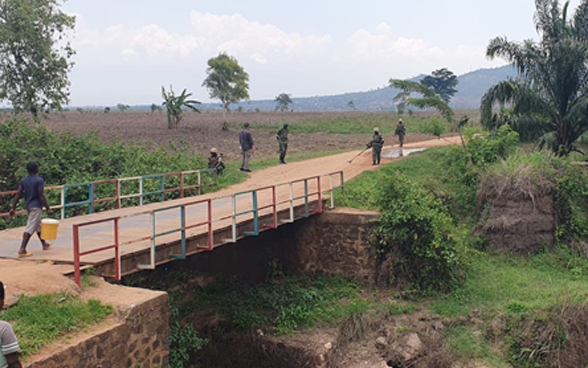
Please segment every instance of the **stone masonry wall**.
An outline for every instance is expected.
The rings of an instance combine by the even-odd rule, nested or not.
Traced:
[[[353,279],[368,284],[374,284],[376,276],[376,259],[374,250],[370,245],[372,231],[375,226],[375,222],[380,216],[379,212],[341,208],[332,211],[328,211],[298,224],[295,233],[294,246],[290,251],[292,255],[291,260],[295,270],[304,275],[309,275],[317,273],[325,273]]]
[[[131,306],[121,317],[121,322],[114,326],[91,337],[55,352],[52,356],[28,363],[25,367],[34,368],[130,368],[167,367],[169,351],[168,341],[169,333],[169,316],[168,297],[167,293],[159,292],[154,293],[154,297],[144,302]]]

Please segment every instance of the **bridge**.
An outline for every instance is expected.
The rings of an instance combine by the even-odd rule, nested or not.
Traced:
[[[371,154],[366,153],[352,163],[348,162],[358,154],[354,151],[278,166],[252,173],[246,182],[216,192],[202,194],[205,188],[216,183],[216,172],[208,170],[193,171],[104,180],[88,183],[66,185],[46,188],[50,204],[61,216],[58,238],[49,251],[42,251],[36,237],[31,239],[28,248],[34,255],[26,260],[53,262],[71,266],[67,274],[72,274],[79,285],[82,271],[92,266],[98,275],[115,280],[127,275],[203,252],[209,252],[225,244],[234,243],[245,237],[254,237],[265,231],[317,214],[335,205],[334,193],[344,191],[345,180],[376,167],[371,165]],[[24,227],[0,231],[0,258],[16,258]],[[426,147],[456,144],[457,138],[406,144],[404,150],[385,148],[383,152],[383,163]],[[0,193],[0,203],[13,196],[14,192]],[[0,207],[0,219],[8,214]]]
[[[216,184],[216,172],[209,170],[193,171],[104,180],[86,183],[46,187],[47,192],[55,192],[51,206],[61,217],[58,239],[53,242],[53,247],[47,251],[40,251],[36,237],[31,238],[28,248],[34,255],[26,260],[47,261],[72,265],[72,273],[77,284],[81,284],[81,274],[84,268],[94,267],[98,275],[115,280],[120,280],[122,276],[146,269],[154,269],[159,265],[175,260],[181,260],[196,253],[211,251],[222,245],[236,242],[243,237],[258,236],[261,232],[322,212],[325,205],[333,209],[335,191],[344,189],[344,171],[321,174],[225,194],[217,193],[202,194],[203,187]],[[20,245],[23,227],[0,231],[0,258],[17,258],[16,251]],[[68,201],[68,192],[80,188],[86,193],[84,200]],[[135,181],[138,191],[129,193],[121,189],[124,184]],[[124,200],[135,199],[129,208],[123,206]],[[16,192],[2,192],[0,196],[12,197]],[[176,199],[166,200],[169,194],[175,194]],[[86,211],[87,213],[71,217],[67,217]],[[8,216],[6,212],[0,214],[0,218]],[[153,203],[147,203],[154,198],[159,201]],[[190,182],[186,180],[191,176],[195,179]],[[203,179],[206,175],[209,179],[208,183]],[[111,206],[100,206],[106,202]],[[186,195],[190,190],[193,196]]]

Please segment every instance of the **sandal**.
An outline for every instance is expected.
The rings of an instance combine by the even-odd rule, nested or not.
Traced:
[[[45,251],[50,250],[53,244],[52,242],[46,242],[47,246],[42,249]]]
[[[18,258],[24,258],[31,257],[33,254],[27,251],[26,253],[18,253]]]

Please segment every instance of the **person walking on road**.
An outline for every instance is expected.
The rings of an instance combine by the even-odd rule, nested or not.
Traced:
[[[279,130],[276,137],[278,141],[279,145],[279,151],[280,155],[279,159],[281,164],[286,164],[285,159],[288,147],[288,142],[289,126],[288,124],[284,124],[282,129]]]
[[[16,212],[16,207],[21,197],[25,197],[25,208],[28,214],[28,221],[25,230],[23,234],[21,246],[18,252],[19,259],[32,256],[32,254],[26,250],[29,241],[33,234],[37,233],[42,245],[43,250],[49,250],[53,244],[41,239],[41,219],[44,206],[50,216],[53,212],[48,203],[44,193],[44,182],[43,178],[39,176],[39,164],[35,162],[28,162],[27,169],[29,175],[21,180],[10,211],[10,216],[14,216]]]
[[[8,322],[0,320],[0,368],[22,368],[18,355],[20,348],[12,327]],[[4,285],[0,281],[0,309],[1,311],[4,305],[5,293]]]
[[[379,133],[379,128],[375,127],[371,142],[367,146],[372,148],[372,151],[373,165],[378,165],[380,164],[382,148],[384,144],[384,140],[383,136]]]
[[[404,124],[403,123],[402,119],[399,119],[399,121],[397,127],[396,127],[394,135],[398,136],[399,142],[399,146],[403,148],[404,138],[406,134],[406,129]]]
[[[243,158],[242,164],[240,170],[246,172],[252,172],[249,168],[249,162],[252,155],[255,151],[254,143],[253,140],[252,135],[250,131],[250,126],[249,122],[244,124],[244,129],[240,132],[239,136],[239,140]]]

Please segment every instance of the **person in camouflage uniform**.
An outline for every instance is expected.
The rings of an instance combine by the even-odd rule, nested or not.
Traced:
[[[384,144],[384,138],[380,133],[378,127],[374,128],[374,133],[371,141],[367,146],[372,148],[372,151],[373,165],[378,165],[380,164],[382,148]]]
[[[280,163],[282,164],[286,164],[285,159],[288,147],[288,142],[289,126],[288,124],[284,124],[282,129],[279,130],[276,137],[278,141],[279,145],[279,149],[280,157],[279,155]]]
[[[404,138],[406,134],[406,129],[401,118],[399,121],[395,131],[394,135],[398,136],[399,142],[399,146],[403,148]]]
[[[222,154],[219,154],[218,150],[216,148],[212,148],[210,151],[210,156],[208,159],[208,168],[211,169],[216,169],[216,170],[218,174],[222,174],[225,168],[225,166],[222,160]]]

